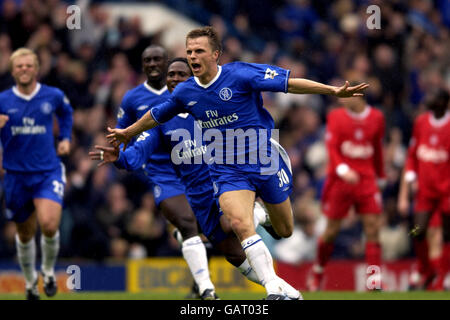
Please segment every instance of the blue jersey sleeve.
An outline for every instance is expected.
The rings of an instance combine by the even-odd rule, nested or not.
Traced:
[[[258,64],[241,62],[236,64],[236,72],[244,83],[243,84],[254,91],[288,92],[288,82],[290,71],[279,67],[265,64]]]
[[[154,107],[150,110],[152,117],[156,122],[160,124],[168,121],[174,117],[178,114],[188,112],[185,108],[183,103],[179,97],[180,91],[178,87],[183,84],[179,84],[172,94],[172,96],[166,101]]]
[[[128,98],[128,92],[123,98],[117,114],[117,122],[116,127],[122,129],[126,128],[138,120],[136,118],[135,112]]]
[[[143,132],[137,139],[135,143],[124,151],[120,151],[118,160],[114,163],[116,167],[130,171],[134,171],[142,167],[142,165],[146,163],[152,154],[157,149],[160,142],[161,133],[159,128],[155,128],[148,131]]]
[[[60,140],[66,139],[71,140],[72,127],[73,123],[73,118],[72,116],[73,110],[67,97],[62,91],[59,91],[60,95],[58,95],[58,101],[55,113],[57,117],[60,131],[59,136]]]

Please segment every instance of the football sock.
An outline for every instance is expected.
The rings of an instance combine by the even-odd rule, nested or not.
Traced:
[[[414,247],[417,259],[418,265],[418,270],[420,274],[429,274],[431,271],[431,266],[429,258],[429,256],[428,244],[427,240],[419,240],[415,239],[414,242]]]
[[[57,259],[60,246],[60,236],[58,230],[53,237],[47,237],[42,234],[40,243],[42,256],[41,269],[45,276],[54,276],[54,268]]]
[[[430,262],[433,270],[435,274],[439,273],[440,268],[441,264],[441,260],[443,255],[440,256],[435,258],[430,259]]]
[[[183,241],[182,247],[182,254],[188,265],[193,277],[199,288],[200,295],[207,289],[214,289],[214,286],[210,279],[210,275],[208,267],[207,252],[204,244],[199,236],[195,236]]]
[[[366,241],[365,253],[366,263],[369,265],[375,265],[380,267],[381,265],[381,248],[378,242],[372,242],[368,241],[367,243]]]
[[[37,274],[35,268],[36,252],[36,248],[35,239],[33,238],[27,243],[22,243],[20,240],[18,235],[16,233],[16,246],[19,264],[24,275],[27,289],[31,288],[37,277]]]
[[[444,243],[443,248],[442,256],[440,260],[440,266],[439,270],[440,276],[444,281],[446,275],[450,270],[450,243]]]
[[[241,242],[243,249],[246,254],[248,261],[250,265],[256,274],[258,278],[265,287],[269,295],[272,293],[279,294],[283,291],[279,286],[278,279],[275,273],[273,265],[273,260],[269,251],[259,235],[255,234],[255,235],[249,237]]]
[[[317,264],[321,267],[323,268],[329,260],[333,251],[334,247],[334,243],[333,242],[325,243],[320,237],[318,245],[317,260]]]
[[[249,280],[258,284],[262,284],[261,283],[258,278],[256,273],[250,265],[251,264],[247,261],[249,260],[247,258],[238,268],[241,273]]]

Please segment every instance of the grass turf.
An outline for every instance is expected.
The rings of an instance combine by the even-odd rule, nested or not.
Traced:
[[[407,292],[370,292],[364,293],[344,291],[327,291],[314,293],[304,292],[303,296],[305,300],[450,300],[450,292],[427,292],[423,291]],[[48,298],[43,294],[41,294],[41,299],[56,300],[183,300],[187,292],[155,293],[150,292],[140,293],[114,292],[76,292],[74,293],[61,293],[53,298]],[[260,300],[264,298],[264,294],[258,293],[225,293],[217,292],[222,300]],[[0,300],[24,300],[24,294],[0,294]]]

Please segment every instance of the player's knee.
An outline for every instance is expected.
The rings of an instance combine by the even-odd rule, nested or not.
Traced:
[[[23,224],[17,226],[17,233],[19,238],[22,243],[28,243],[35,235],[37,230],[37,226],[33,224]]]
[[[334,242],[338,234],[339,230],[340,229],[331,228],[327,228],[323,234],[322,234],[321,238],[323,242],[327,243]]]
[[[230,224],[232,229],[238,236],[244,234],[245,234],[250,230],[252,229],[252,226],[249,224],[243,219],[239,217],[234,217],[229,219]]]
[[[41,228],[41,232],[47,237],[53,237],[56,233],[58,231],[59,225],[57,221],[49,219],[43,221],[42,220],[40,224]]]
[[[367,241],[378,241],[379,230],[378,229],[376,226],[370,226],[365,229],[365,234]]]
[[[27,230],[29,231],[18,231],[18,237],[21,243],[27,243],[34,238],[35,234],[35,229],[34,232],[31,230]]]

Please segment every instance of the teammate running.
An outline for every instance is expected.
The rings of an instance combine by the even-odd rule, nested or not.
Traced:
[[[3,167],[6,171],[4,182],[7,218],[15,222],[17,228],[16,245],[18,258],[26,283],[26,296],[28,300],[39,300],[38,283],[38,275],[36,271],[36,251],[35,236],[38,223],[42,232],[40,241],[42,255],[41,270],[46,295],[50,297],[56,295],[57,287],[54,271],[60,244],[59,229],[65,185],[65,169],[59,157],[69,154],[72,125],[72,108],[63,92],[56,88],[44,85],[38,82],[39,63],[36,54],[27,48],[20,48],[10,56],[10,70],[16,85],[0,94],[0,118],[1,140],[3,147]],[[56,150],[54,146],[53,124],[55,114],[59,123],[59,139]]]

